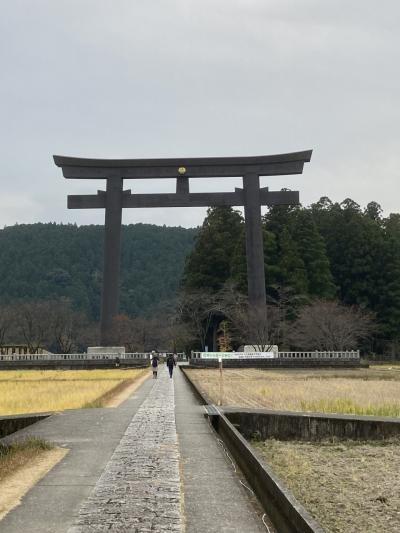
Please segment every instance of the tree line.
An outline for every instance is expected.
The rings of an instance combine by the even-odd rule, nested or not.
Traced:
[[[22,302],[15,304],[3,305],[0,309],[0,349],[6,346],[15,346],[22,345],[27,348],[28,353],[35,353],[39,349],[46,349],[53,353],[77,353],[86,351],[87,346],[99,346],[99,322],[92,320],[84,312],[76,310],[69,299],[62,298],[57,300],[43,300]],[[113,323],[116,345],[125,346],[126,352],[148,352],[155,349],[162,351],[183,351],[192,340],[186,327],[178,322],[173,303],[169,307],[165,304],[148,316],[130,316],[123,314],[116,316]]]
[[[123,227],[123,247],[121,289],[121,314],[113,320],[117,342],[129,351],[204,349],[216,342],[221,350],[235,349],[242,344],[278,344],[281,349],[350,349],[360,347],[364,352],[397,355],[399,346],[400,294],[400,215],[394,213],[385,218],[379,205],[371,201],[364,210],[350,198],[338,204],[323,198],[308,207],[273,207],[262,217],[267,296],[267,321],[261,321],[248,306],[244,222],[241,213],[229,207],[210,207],[201,228],[187,230],[138,224]],[[89,345],[98,345],[98,327],[102,263],[102,227],[47,224],[13,226],[0,230],[0,345],[23,342],[33,351],[38,345],[57,352],[83,351]]]
[[[274,206],[262,217],[268,313],[268,330],[262,334],[271,344],[279,344],[282,349],[341,349],[359,347],[369,352],[397,354],[399,345],[400,301],[400,215],[395,213],[383,218],[381,206],[371,201],[364,210],[350,198],[335,204],[328,198],[324,197],[309,207],[295,206]],[[196,311],[202,319],[197,319],[197,325],[202,325],[202,333],[198,335],[198,343],[204,345],[210,327],[221,322],[235,344],[257,336],[255,332],[249,335],[253,322],[245,310],[247,285],[244,222],[240,212],[228,207],[211,207],[197,237],[195,247],[187,258],[183,279],[183,299],[199,307],[199,300],[192,296],[202,294],[202,307]],[[186,309],[186,321],[196,328],[192,309]],[[223,331],[220,335],[224,343]]]

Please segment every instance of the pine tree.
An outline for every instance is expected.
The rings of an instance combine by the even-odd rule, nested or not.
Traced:
[[[315,223],[311,210],[302,209],[295,212],[291,222],[292,228],[292,238],[295,240],[299,254],[304,263],[304,265],[307,275],[308,294],[313,297],[325,298],[329,298],[334,296],[336,290],[334,285],[329,262],[324,241],[319,232]]]
[[[351,199],[347,199],[340,204],[329,204],[325,201],[323,207],[314,204],[312,207],[314,219],[325,242],[334,283],[338,289],[339,299],[346,304],[355,304],[372,309],[377,300],[377,277],[379,277],[379,271],[377,267],[382,249],[383,236],[378,223],[362,212],[359,205]]]
[[[243,227],[232,254],[231,263],[231,267],[230,278],[237,290],[244,294],[248,293],[247,292],[247,270],[246,253],[245,230],[244,225]]]
[[[207,214],[199,233],[192,253],[188,256],[185,267],[183,279],[183,286],[186,290],[205,289],[216,291],[220,290],[226,281],[230,278],[233,253],[242,234],[243,220],[241,214],[230,207],[213,207],[208,209]]]
[[[385,235],[384,242],[384,250],[381,257],[380,279],[379,292],[379,301],[376,307],[377,316],[381,324],[381,334],[384,338],[392,340],[394,344],[398,345],[400,341],[400,215],[396,214],[389,217],[384,224]]]
[[[284,227],[279,236],[279,264],[280,270],[279,274],[281,286],[291,288],[295,293],[304,295],[307,294],[309,289],[308,284],[307,274],[304,262],[300,255],[297,245],[291,235],[288,227]]]
[[[267,293],[271,293],[279,280],[279,271],[277,247],[276,237],[273,233],[267,230],[264,222],[263,228],[264,263],[265,271],[266,289]],[[245,294],[247,291],[247,272],[246,255],[245,232],[244,227],[237,243],[232,257],[231,278],[239,290]]]

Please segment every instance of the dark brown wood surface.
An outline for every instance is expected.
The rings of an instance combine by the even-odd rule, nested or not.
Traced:
[[[121,160],[109,159],[88,159],[53,155],[56,165],[62,168],[64,177],[76,179],[99,179],[113,177],[133,179],[174,178],[179,176],[192,177],[236,177],[251,173],[255,173],[260,176],[298,174],[302,172],[304,163],[310,161],[312,150],[307,151],[265,156],[241,157],[161,159],[125,159]]]
[[[68,195],[68,209],[84,209],[105,208],[105,236],[101,323],[101,345],[110,346],[116,342],[113,330],[113,319],[118,313],[120,252],[121,244],[121,220],[122,208],[188,207],[229,206],[244,206],[245,218],[247,269],[249,302],[252,308],[259,310],[260,321],[266,313],[265,303],[266,299],[261,210],[261,205],[295,205],[299,203],[299,193],[295,191],[270,191],[266,188],[260,188],[260,176],[295,174],[302,173],[304,163],[310,161],[312,150],[300,152],[265,156],[199,158],[102,160],[54,156],[54,163],[62,169],[64,177],[82,179],[107,179],[107,191],[100,191],[95,195]],[[238,177],[243,177],[243,188],[235,188],[235,192],[190,193],[189,178],[226,177]],[[176,179],[176,193],[132,194],[130,190],[123,190],[123,182],[125,178],[143,179],[172,178]]]
[[[167,207],[197,207],[220,206],[244,206],[243,189],[236,189],[236,192],[206,193],[195,193],[181,194],[170,193],[148,194],[124,194],[122,201],[122,208],[144,208]],[[299,202],[299,191],[274,191],[260,190],[260,205],[297,205]],[[68,195],[68,209],[93,209],[106,207],[106,194],[98,194],[96,195]]]

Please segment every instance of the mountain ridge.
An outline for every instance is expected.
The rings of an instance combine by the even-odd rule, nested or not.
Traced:
[[[51,223],[18,224],[0,229],[0,304],[7,304],[18,301],[46,300],[62,298],[69,298],[75,308],[86,312],[91,319],[99,319],[103,262],[103,247],[104,225],[92,225],[61,224]],[[122,226],[121,283],[120,302],[121,312],[133,316],[147,314],[162,301],[173,299],[178,290],[186,257],[192,249],[198,229],[138,223]]]

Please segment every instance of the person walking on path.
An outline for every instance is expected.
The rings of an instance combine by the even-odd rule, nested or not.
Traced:
[[[159,360],[158,354],[154,351],[153,350],[152,355],[151,363],[153,374],[153,379],[157,379],[158,366]]]
[[[174,354],[169,354],[166,362],[169,371],[169,375],[171,379],[172,378],[174,366],[176,365]]]

